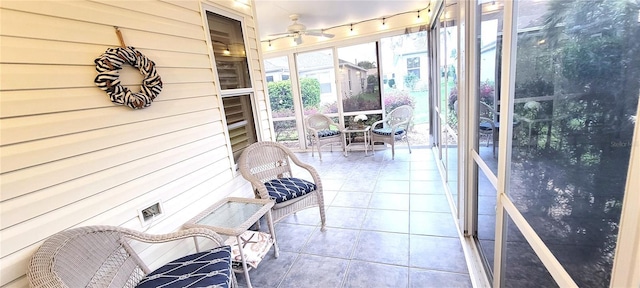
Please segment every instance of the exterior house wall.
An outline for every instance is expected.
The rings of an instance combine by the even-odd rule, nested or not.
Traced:
[[[344,97],[348,97],[361,94],[365,92],[364,89],[366,85],[367,73],[365,69],[357,69],[351,66],[347,65],[342,65],[340,69],[341,78],[340,83],[341,87],[341,91]],[[351,80],[351,85],[349,85],[349,80]]]
[[[0,179],[0,287],[28,287],[25,275],[28,260],[45,238],[59,231],[78,226],[95,225],[116,225],[157,234],[178,230],[183,223],[219,199],[230,195],[252,197],[251,188],[233,169],[226,127],[214,71],[202,13],[202,1],[2,1],[1,13],[0,98],[0,140],[1,154]],[[149,108],[138,110],[112,104],[105,93],[94,85],[95,71],[94,59],[111,47],[120,46],[113,26],[118,26],[127,45],[135,47],[155,63],[164,84],[162,92]],[[244,16],[257,112],[257,129],[261,140],[269,140],[273,134],[264,88],[261,57],[252,7],[228,1],[206,1],[207,6]],[[183,242],[157,250],[141,246],[143,257],[153,268],[176,255],[167,252]],[[138,210],[159,201],[164,205],[164,215],[144,228],[138,217]],[[137,92],[141,77],[134,68],[124,67],[119,80]]]
[[[399,59],[397,66],[398,70],[396,70],[395,77],[395,84],[397,88],[402,89],[410,89],[407,87],[405,87],[405,79],[409,73],[409,69],[407,65],[408,59],[418,57],[420,62],[420,67],[419,69],[420,77],[416,87],[420,87],[425,86],[428,81],[428,77],[429,73],[428,68],[428,58],[427,51],[421,51],[406,55],[402,55]]]

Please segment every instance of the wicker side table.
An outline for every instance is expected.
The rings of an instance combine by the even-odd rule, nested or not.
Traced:
[[[352,133],[363,133],[363,143],[362,143],[365,152],[365,156],[369,156],[367,153],[370,148],[373,154],[373,149],[371,141],[371,126],[365,126],[361,128],[348,127],[342,130],[344,147],[344,157],[348,156],[348,153],[350,146],[359,145],[359,143],[352,143],[346,139],[350,139]]]
[[[271,213],[271,209],[274,205],[274,201],[269,199],[256,199],[248,198],[228,197],[216,203],[185,223],[183,227],[188,228],[197,227],[209,229],[220,234],[236,237],[237,243],[242,243],[240,235],[246,231],[263,216],[266,215],[270,234],[273,241],[274,251],[275,258],[279,257],[279,252]],[[242,271],[235,271],[244,273],[248,287],[252,287],[248,273],[250,269],[247,265],[242,246],[244,245],[238,245],[242,261]]]

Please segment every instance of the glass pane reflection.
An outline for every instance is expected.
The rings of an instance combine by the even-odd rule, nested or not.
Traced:
[[[536,232],[580,287],[609,287],[630,154],[637,105],[640,74],[640,47],[637,40],[640,35],[637,4],[625,1],[567,1],[520,1],[518,17],[528,21],[518,21],[518,32],[514,110],[514,118],[519,121],[519,127],[514,127],[514,135],[509,196]],[[523,270],[528,267],[514,264],[507,268]]]
[[[503,287],[524,288],[537,288],[541,287],[550,288],[558,286],[524,237],[515,225],[511,218],[507,216],[507,226],[506,233],[507,237],[505,253],[506,253],[504,282]]]
[[[489,180],[482,171],[478,171],[478,216],[477,239],[480,243],[480,247],[488,265],[490,271],[493,271],[495,237],[496,205],[496,196],[497,192]]]
[[[481,12],[480,23],[480,33],[479,37],[481,50],[478,69],[479,85],[477,88],[478,99],[476,103],[478,114],[477,122],[479,127],[478,132],[478,152],[480,156],[496,175],[498,170],[497,162],[499,145],[498,140],[499,130],[500,126],[498,88],[500,80],[500,68],[502,56],[502,51],[503,16],[504,18],[503,4],[499,1],[493,1],[479,4],[477,10]]]

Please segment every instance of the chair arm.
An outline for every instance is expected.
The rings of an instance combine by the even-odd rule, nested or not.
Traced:
[[[299,160],[299,159],[294,156],[295,157],[290,157],[293,162],[300,167],[303,168],[309,172],[314,180],[314,182],[317,186],[320,182],[320,179],[319,174],[316,169],[312,166]]]
[[[314,181],[313,181],[316,185],[318,190],[322,191],[322,186],[319,174],[316,169],[312,166],[299,160],[291,151],[285,151],[292,162],[298,166],[308,171]],[[265,188],[265,193],[266,191],[266,186]]]
[[[312,134],[315,138],[319,138],[318,132],[319,131],[315,129],[310,127],[306,127],[307,129],[307,134]]]
[[[384,120],[385,119],[374,122],[371,126],[372,131],[374,129],[375,129],[377,125],[382,124],[386,121]]]
[[[481,117],[483,116],[479,117],[479,123],[486,122],[488,122],[490,125],[492,129],[492,131],[495,131],[495,124],[493,120],[489,118],[485,117]]]
[[[336,123],[332,123],[331,122],[330,127],[333,126],[334,126],[340,131],[342,131],[346,128],[341,125],[342,124]]]
[[[319,173],[317,171],[314,167],[301,161],[294,156],[296,155],[290,155],[291,160],[297,165],[302,168],[306,169],[311,176],[313,180],[313,182],[316,186],[316,191],[324,191],[323,188]],[[322,193],[318,193],[318,196],[321,201],[324,201]]]
[[[255,178],[252,174],[250,177],[247,175],[243,177],[251,183],[251,184],[253,188],[254,186],[257,191],[260,198],[261,199],[270,199],[270,197],[267,190],[265,185],[261,180],[256,177]]]

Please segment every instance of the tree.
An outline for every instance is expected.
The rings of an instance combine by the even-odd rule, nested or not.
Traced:
[[[360,61],[357,63],[357,67],[358,66],[365,69],[369,69],[376,68],[376,62],[366,61]]]
[[[379,79],[377,75],[368,75],[367,78],[367,87],[366,92],[369,93],[374,93],[377,91],[379,91]]]
[[[305,108],[313,107],[318,108],[321,101],[320,96],[321,92],[320,91],[320,84],[318,79],[312,78],[302,78],[300,81],[301,90],[303,106]]]
[[[290,80],[283,80],[285,81],[271,82],[268,83],[269,100],[273,111],[293,111],[293,97],[291,91],[291,84]],[[303,106],[305,108],[318,108],[321,100],[320,97],[320,84],[318,80],[314,78],[301,78],[300,82]]]
[[[412,73],[408,73],[404,78],[404,83],[405,87],[409,88],[410,90],[414,90],[415,87],[418,81],[420,80],[418,76]]]
[[[288,110],[293,111],[293,100],[291,92],[291,84],[290,80],[283,80],[285,81],[271,82],[268,83],[268,87],[269,99],[272,111],[277,111]]]

